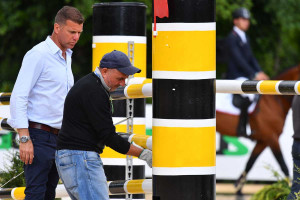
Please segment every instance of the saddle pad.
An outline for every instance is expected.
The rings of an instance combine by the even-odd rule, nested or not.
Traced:
[[[216,111],[217,111],[230,114],[233,115],[240,115],[240,109],[234,106],[232,103],[233,94],[225,93],[216,93]],[[248,111],[249,114],[253,112],[257,103],[257,100],[254,100],[252,104],[249,106]],[[256,99],[253,94],[249,94],[253,96],[249,96],[251,100],[252,99]],[[248,96],[248,94],[242,94],[244,95],[242,96]]]

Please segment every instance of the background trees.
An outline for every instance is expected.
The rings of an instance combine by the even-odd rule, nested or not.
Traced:
[[[84,15],[86,19],[84,26],[84,31],[78,43],[74,49],[73,60],[73,72],[76,80],[91,71],[92,55],[92,5],[101,1],[89,0],[29,0],[25,1],[21,0],[0,0],[0,92],[11,91],[17,76],[24,54],[36,44],[42,41],[52,33],[53,26],[53,22],[56,12],[64,5],[71,5],[77,7]],[[300,0],[270,0],[266,1],[256,0],[216,0],[217,39],[223,39],[232,28],[231,12],[238,7],[242,6],[250,9],[252,16],[251,22],[252,24],[248,33],[251,39],[252,48],[262,67],[267,74],[271,76],[286,68],[299,64],[300,32],[300,16],[297,12],[300,4]],[[147,56],[148,68],[148,77],[151,77],[151,42],[152,0],[123,0],[124,2],[144,2],[148,7],[147,12],[148,58]],[[218,63],[217,70],[218,77],[225,71],[226,65]],[[100,2],[113,2],[108,0]]]

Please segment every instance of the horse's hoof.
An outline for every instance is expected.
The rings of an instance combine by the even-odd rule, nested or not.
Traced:
[[[236,194],[236,200],[244,200],[245,199],[243,194],[241,192],[240,194]]]

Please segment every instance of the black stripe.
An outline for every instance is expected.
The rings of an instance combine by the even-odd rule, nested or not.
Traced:
[[[189,80],[162,79],[161,79],[153,79],[153,118],[172,119],[208,119],[215,118],[215,100],[214,83],[215,79]]]
[[[112,2],[108,3],[100,3],[94,4],[93,9],[93,36],[100,35],[107,35],[105,36],[114,35],[140,36],[146,36],[146,10],[147,6],[142,3],[123,3]]]
[[[108,181],[123,180],[125,180],[125,166],[109,165],[104,165],[104,170]],[[145,179],[145,166],[143,165],[134,165],[133,168],[133,179]],[[110,199],[125,199],[125,195],[110,195]],[[133,197],[133,199],[145,199],[145,195],[143,194],[134,194]]]
[[[257,94],[258,94],[258,92],[256,88],[259,81],[255,81],[247,80],[248,81],[244,81],[241,86],[241,88],[244,93]]]
[[[119,132],[116,133],[121,136],[121,137],[127,141],[128,141],[128,140],[131,135],[131,134]]]
[[[175,176],[163,176],[153,175],[153,199],[158,200],[197,200],[215,200],[215,175],[197,175]]]
[[[125,193],[124,186],[125,181],[123,180],[121,181],[115,181],[110,183],[109,187],[109,191],[113,194],[123,194]]]
[[[5,94],[5,93],[1,95],[0,98],[0,102],[3,103],[9,103],[10,101],[10,99],[11,95],[9,94]]]
[[[168,1],[169,14],[169,18],[156,18],[158,24],[159,23],[171,23],[182,22],[189,23],[210,22],[215,22],[215,0],[184,0],[186,1],[180,0],[171,0],[173,1]],[[153,14],[154,16],[154,11]]]
[[[294,81],[284,81],[280,82],[280,83],[278,87],[279,92],[283,94],[296,94],[294,87],[296,82]]]
[[[112,116],[115,117],[126,117],[126,100],[114,100],[113,102],[114,112]],[[146,100],[143,98],[139,99],[134,99],[134,117],[145,117],[145,112]]]
[[[2,120],[1,124],[1,128],[5,130],[12,131],[14,132],[15,131],[7,122],[7,118],[6,118]]]
[[[0,199],[8,198],[12,198],[11,194],[12,188],[9,188],[5,189],[1,189],[0,192]]]

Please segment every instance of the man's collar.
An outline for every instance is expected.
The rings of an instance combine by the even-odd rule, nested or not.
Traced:
[[[98,67],[97,66],[94,72],[100,79],[102,84],[107,91],[109,92],[111,89],[112,88],[108,87],[104,80],[104,79]]]
[[[50,50],[53,54],[55,54],[59,51],[61,50],[55,43],[51,38],[50,36],[47,36],[46,40],[45,40],[47,45],[49,46]],[[67,49],[66,51],[68,54],[72,54],[72,50],[71,49]]]
[[[237,35],[245,35],[245,32],[240,29],[236,26],[235,27],[234,25],[233,30],[239,34]]]
[[[236,26],[234,26],[233,29],[241,39],[245,44],[247,42],[246,33],[242,30]]]

